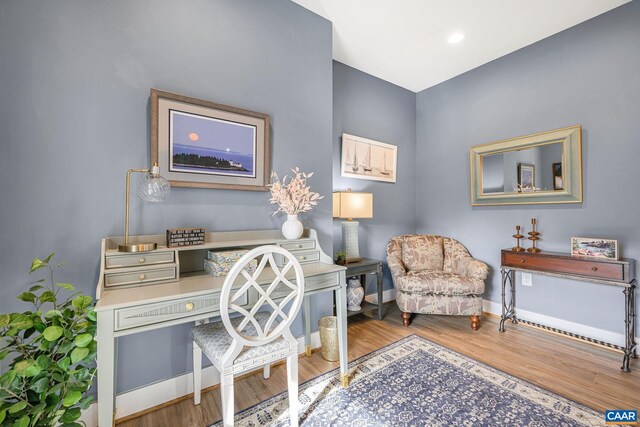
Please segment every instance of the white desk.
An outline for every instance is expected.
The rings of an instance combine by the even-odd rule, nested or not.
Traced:
[[[99,427],[112,426],[116,414],[115,407],[116,342],[118,337],[189,322],[194,322],[219,315],[219,298],[224,277],[212,277],[203,272],[203,260],[208,249],[237,248],[250,248],[268,244],[279,245],[291,251],[301,262],[305,278],[305,296],[303,304],[305,350],[307,355],[311,354],[310,335],[311,329],[309,296],[321,292],[334,291],[337,305],[341,382],[344,387],[348,384],[346,317],[346,286],[345,267],[334,265],[331,258],[320,249],[315,230],[305,230],[305,235],[300,240],[284,240],[279,230],[226,232],[207,233],[204,245],[173,248],[164,247],[165,235],[158,235],[129,237],[131,242],[155,242],[159,244],[158,249],[147,253],[127,254],[117,253],[117,246],[123,242],[123,238],[107,238],[102,241],[101,270],[96,293],[98,301],[95,308],[98,318],[98,397]],[[257,283],[268,285],[273,278],[272,272],[264,272]],[[255,302],[257,295],[250,293],[248,304]]]

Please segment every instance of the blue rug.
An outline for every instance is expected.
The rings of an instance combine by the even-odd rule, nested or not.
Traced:
[[[301,384],[299,392],[301,426],[387,426],[391,427],[404,426],[527,426],[531,427],[594,426],[604,425],[603,414],[545,390],[415,335],[412,335],[360,358],[350,363],[350,384],[348,388],[339,387],[339,370],[334,370]],[[235,424],[241,426],[288,426],[288,396],[284,392],[239,413],[235,416]]]

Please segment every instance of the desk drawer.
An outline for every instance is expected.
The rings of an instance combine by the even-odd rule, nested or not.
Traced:
[[[319,251],[296,251],[290,253],[302,264],[317,262],[320,260],[320,255]],[[277,265],[281,267],[285,264],[285,257],[279,254],[274,254],[274,259]]]
[[[315,239],[299,239],[301,240],[296,240],[289,242],[283,242],[279,244],[282,248],[290,251],[305,250],[311,249],[315,249]]]
[[[601,279],[620,281],[624,280],[624,268],[622,264],[611,263],[577,258],[574,259],[562,258],[524,253],[503,252],[503,265],[512,267],[535,270],[572,274]]]
[[[154,324],[158,323],[209,312],[215,312],[219,310],[220,294],[175,300],[116,310],[115,315],[115,329],[116,331]],[[246,293],[242,304],[247,304]]]
[[[135,271],[131,271],[124,273],[109,273],[105,274],[105,287],[113,287],[133,285],[147,285],[176,279],[177,275],[176,266],[171,266],[173,267],[150,269],[143,269]]]
[[[124,255],[106,255],[106,268],[130,267],[166,263],[174,263],[174,251],[167,251],[168,252],[130,254]]]

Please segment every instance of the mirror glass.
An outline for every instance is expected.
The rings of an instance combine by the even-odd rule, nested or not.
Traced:
[[[473,206],[510,204],[565,203],[582,203],[582,176],[581,127],[579,125],[470,147],[470,182],[471,202]]]
[[[562,171],[563,147],[561,142],[553,143],[487,155],[482,155],[482,194],[489,194],[553,191],[560,191],[564,189]]]

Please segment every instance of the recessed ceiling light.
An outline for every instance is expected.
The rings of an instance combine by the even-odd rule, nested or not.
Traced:
[[[457,32],[455,33],[453,33],[448,39],[448,43],[453,44],[459,43],[460,42],[464,39],[465,35],[463,33]]]

